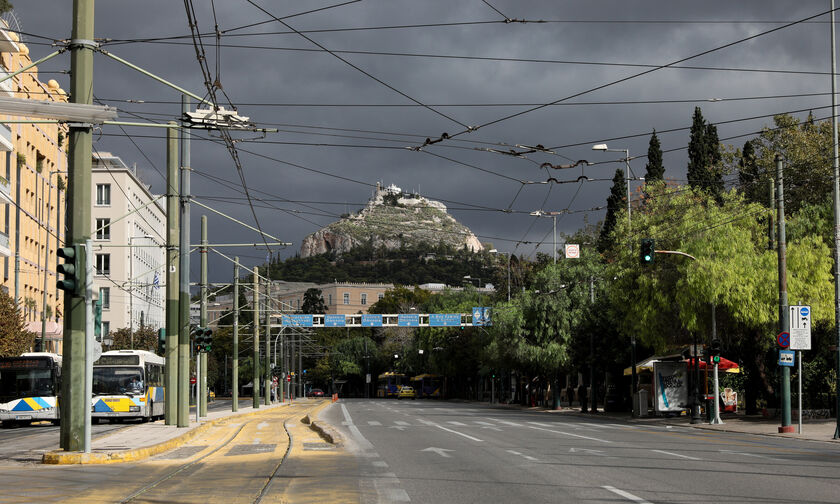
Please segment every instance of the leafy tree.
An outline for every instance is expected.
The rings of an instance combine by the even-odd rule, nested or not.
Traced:
[[[8,0],[0,0],[0,14],[2,14],[9,11],[13,9],[13,4]]]
[[[26,323],[22,314],[16,305],[12,297],[4,292],[0,291],[0,356],[17,356],[29,351],[33,348],[35,341],[35,334],[26,329]]]
[[[301,308],[301,313],[308,314],[321,314],[326,312],[327,308],[321,290],[316,288],[310,288],[305,291]]]
[[[126,327],[111,331],[109,335],[113,342],[110,348],[112,350],[128,349],[145,350],[156,353],[158,344],[158,338],[157,331],[148,325],[141,328],[135,328],[133,342],[133,348],[130,329]]]
[[[613,242],[612,231],[615,226],[618,214],[622,212],[626,195],[626,182],[623,172],[619,169],[617,169],[613,178],[613,183],[610,194],[607,200],[607,212],[602,226],[598,243],[598,250],[603,253],[613,247]]]
[[[664,176],[663,155],[660,142],[654,129],[649,142],[646,168],[645,183],[664,180]]]

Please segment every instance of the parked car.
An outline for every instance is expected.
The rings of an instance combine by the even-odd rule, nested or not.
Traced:
[[[323,390],[316,388],[312,388],[314,389],[310,389],[308,396],[311,397],[324,397],[325,394],[324,394]]]
[[[413,387],[409,386],[403,386],[400,390],[398,394],[398,399],[407,398],[411,398],[412,400],[416,399],[416,393]]]

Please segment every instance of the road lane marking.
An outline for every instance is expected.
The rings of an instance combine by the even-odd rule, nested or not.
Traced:
[[[478,442],[483,442],[483,440],[474,437],[451,429],[449,429],[438,424],[434,424],[434,426],[446,431],[459,435],[471,440]]]
[[[635,502],[642,504],[651,504],[650,502],[642,498],[628,492],[616,488],[611,486],[606,485],[601,487],[605,489],[629,500]]]
[[[432,447],[427,448],[418,451],[425,452],[432,452],[436,453],[442,457],[447,458],[452,458],[447,452],[453,452],[454,450],[442,448]]]
[[[387,468],[388,466],[387,462],[383,461],[373,461],[372,464],[374,467],[378,467]]]
[[[371,426],[381,426],[382,424],[378,421],[368,421],[368,425]]]
[[[478,421],[474,421],[472,422],[479,425],[492,426],[493,426],[493,424],[488,422]]]
[[[464,423],[456,421],[447,421],[448,424],[456,426],[467,426]]]
[[[544,427],[554,427],[554,425],[550,424],[543,423],[537,422],[527,422],[530,424],[539,426]],[[576,425],[574,424],[569,424],[572,425]]]
[[[519,427],[523,426],[521,425],[523,424],[503,420],[494,418],[489,418],[487,419],[492,420],[498,423],[510,426]]]
[[[653,452],[664,454],[691,460],[698,460],[696,461],[702,460],[702,459],[695,457],[677,453],[665,451],[663,450],[650,450]]]
[[[373,449],[373,445],[365,438],[359,430],[353,423],[352,419],[344,403],[340,403],[341,407],[345,420],[344,423],[351,432],[356,439],[358,445],[360,449],[364,450],[368,450]]]
[[[530,425],[526,427],[533,429],[540,430],[568,436],[586,439],[603,443],[612,443],[612,441],[597,438],[576,434],[550,429]]]
[[[409,426],[412,425],[408,422],[404,421],[401,421],[397,420],[399,421],[394,421],[395,424],[401,426]]]
[[[784,461],[785,459],[774,458],[764,455],[749,453],[730,450],[725,450],[721,449],[723,450],[718,450],[722,453],[735,455],[739,455],[758,458],[765,459],[765,460]]]
[[[532,456],[526,455],[516,451],[512,450],[507,450],[508,453],[524,458],[530,461],[538,461],[538,459]]]

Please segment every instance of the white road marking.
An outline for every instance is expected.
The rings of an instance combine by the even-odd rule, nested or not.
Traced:
[[[474,421],[475,424],[489,426],[493,426],[493,424],[488,422],[478,421]]]
[[[452,425],[459,426],[467,426],[464,423],[456,421],[447,421],[447,423]]]
[[[604,452],[601,450],[597,450],[582,448],[576,448],[572,447],[571,449],[570,447],[569,453],[584,453],[588,455],[592,455],[603,456]]]
[[[442,448],[432,447],[428,447],[430,448],[423,449],[418,451],[425,452],[432,452],[436,453],[442,457],[447,458],[451,458],[451,456],[446,452],[453,452],[454,450]]]
[[[494,418],[487,418],[501,424],[518,427],[522,426],[522,424],[517,423],[503,420]]]
[[[378,421],[368,421],[368,425],[371,426],[381,426],[382,424]]]
[[[404,426],[408,426],[412,425],[408,422],[404,421],[396,421],[394,423],[397,425]]]
[[[398,425],[394,426],[389,426],[389,429],[397,429],[401,431],[401,432],[408,428],[408,426]]]
[[[373,449],[373,445],[362,435],[358,428],[354,425],[351,417],[344,403],[340,403],[341,407],[345,420],[344,424],[346,425],[351,432],[355,438],[358,445],[360,449],[364,450],[368,450]]]
[[[373,461],[372,464],[375,467],[380,467],[384,468],[388,467],[388,466],[387,462],[383,461]]]
[[[429,424],[443,430],[449,432],[456,434],[471,440],[478,442],[483,442],[483,440],[474,437],[454,430],[445,427],[438,424],[432,423]]]
[[[609,425],[617,428],[630,429],[638,429],[641,427],[632,425],[612,424],[606,424],[604,425]]]
[[[554,427],[555,425],[537,422],[528,422],[529,424],[544,427]],[[576,425],[574,424],[569,424],[572,425]]]
[[[614,493],[627,499],[631,501],[636,502],[642,504],[652,504],[646,500],[628,492],[621,490],[611,486],[603,486],[602,488]]]
[[[532,456],[525,455],[519,452],[512,450],[507,450],[508,453],[519,456],[526,459],[530,461],[538,461],[538,459]]]
[[[729,454],[746,456],[751,457],[760,458],[768,460],[775,460],[777,461],[784,460],[763,455],[741,452],[730,450],[718,450],[722,453],[726,453]]]
[[[269,424],[265,421],[263,421],[256,426],[257,430],[260,430],[266,427],[268,427]]]
[[[528,427],[532,429],[541,430],[558,434],[581,438],[599,442],[604,443],[612,443],[611,441],[592,437],[560,431],[534,426],[529,425]]]
[[[691,460],[698,460],[696,461],[702,460],[702,459],[695,457],[677,453],[660,450],[650,450],[653,452],[674,456]]]

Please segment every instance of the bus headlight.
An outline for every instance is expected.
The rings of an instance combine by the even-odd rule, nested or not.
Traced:
[[[130,406],[129,408],[129,412],[139,412],[140,410],[140,406]]]

